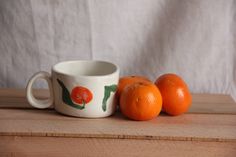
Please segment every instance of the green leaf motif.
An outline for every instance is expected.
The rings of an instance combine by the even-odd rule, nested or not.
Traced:
[[[85,108],[85,104],[84,102],[82,106],[72,103],[74,102],[71,100],[70,94],[68,90],[63,83],[63,82],[58,79],[57,80],[57,81],[61,87],[62,89],[62,99],[64,103],[68,105],[77,109],[80,109],[81,110]]]
[[[116,91],[117,87],[117,85],[113,84],[115,85],[105,86],[104,89],[104,96],[102,104],[102,108],[104,112],[106,111],[107,107],[107,101],[109,98],[112,91],[114,93]]]

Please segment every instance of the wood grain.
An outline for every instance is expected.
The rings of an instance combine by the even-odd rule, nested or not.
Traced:
[[[0,135],[19,136],[41,136],[64,137],[105,138],[120,139],[142,139],[165,140],[203,141],[236,141],[236,115],[200,114],[186,114],[176,117],[172,117],[165,115],[161,115],[154,119],[149,121],[139,122],[126,119],[120,114],[118,113],[112,117],[99,119],[87,119],[68,117],[59,114],[52,110],[38,110],[0,109]]]
[[[113,157],[120,156],[124,157],[137,156],[141,156],[150,157],[157,156],[190,157],[197,156],[206,157],[235,157],[236,151],[236,142],[210,142],[188,141],[180,141],[158,140],[146,140],[124,139],[107,139],[85,138],[65,138],[61,137],[57,138],[49,137],[32,137],[4,136],[0,136],[0,157],[27,157],[25,156],[33,157],[67,157],[90,156],[102,157],[113,156]]]

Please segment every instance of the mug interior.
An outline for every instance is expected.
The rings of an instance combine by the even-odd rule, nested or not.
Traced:
[[[55,71],[55,72],[67,75],[82,76],[100,76],[109,75],[116,72],[118,69],[119,68],[115,65],[111,63],[103,61],[64,61],[66,62],[61,62],[53,66],[53,71]]]

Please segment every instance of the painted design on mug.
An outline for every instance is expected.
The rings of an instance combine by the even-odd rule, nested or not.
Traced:
[[[105,86],[104,89],[104,96],[102,104],[102,108],[104,112],[106,111],[107,107],[107,101],[109,98],[111,94],[111,92],[115,93],[117,88],[117,85],[113,84],[115,85]]]
[[[93,96],[92,92],[88,89],[84,87],[80,86],[73,88],[71,94],[70,93],[63,83],[63,82],[58,79],[57,80],[62,89],[62,99],[64,103],[77,109],[81,109],[80,110],[84,109],[86,104],[90,102],[93,98]]]

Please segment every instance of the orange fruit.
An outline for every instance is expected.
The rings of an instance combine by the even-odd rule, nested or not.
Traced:
[[[119,101],[119,98],[121,94],[126,86],[136,82],[143,82],[143,81],[147,82],[151,82],[149,79],[143,76],[123,76],[125,77],[121,77],[119,80],[118,87],[116,93],[116,95]]]
[[[158,116],[161,110],[162,106],[162,99],[161,94],[158,88],[153,83],[149,82],[139,82],[126,86],[120,96],[120,108],[122,113],[127,117],[133,120],[141,121],[153,119],[154,117]]]
[[[156,85],[159,89],[161,93],[163,101],[162,110],[168,114],[174,116],[179,115],[184,113],[188,110],[190,106],[192,101],[192,97],[187,85],[181,77],[175,74],[174,74],[168,73],[170,74],[165,74],[161,76],[157,79],[155,83]]]

